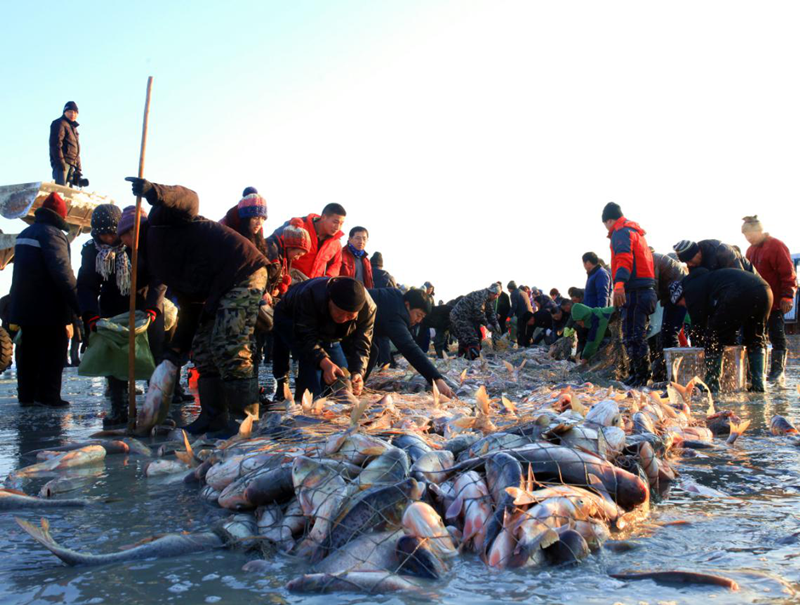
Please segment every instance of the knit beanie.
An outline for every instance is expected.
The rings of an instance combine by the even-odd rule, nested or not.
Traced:
[[[67,112],[65,111],[72,110],[78,112],[78,108],[77,104],[73,101],[68,101],[65,105],[62,113]]]
[[[742,233],[753,232],[763,232],[763,228],[760,221],[758,219],[757,215],[743,217],[743,224],[741,229]]]
[[[370,260],[372,266],[376,268],[383,268],[383,258],[381,252],[374,252]]]
[[[265,199],[257,193],[252,193],[242,198],[238,205],[238,214],[241,219],[248,219],[254,217],[260,217],[267,218],[267,204]]]
[[[249,186],[251,187],[247,187],[243,190],[242,197],[246,197],[251,194],[258,193],[257,189],[255,187]]]
[[[93,237],[109,234],[116,235],[119,221],[121,216],[121,211],[118,206],[111,204],[100,204],[93,210],[91,218],[91,233]]]
[[[500,294],[502,290],[501,286],[497,283],[493,283],[488,289],[490,293],[491,294],[495,294],[499,295]]]
[[[700,250],[699,245],[693,241],[687,240],[682,240],[674,245],[673,248],[677,255],[679,260],[683,262],[687,262],[693,258]]]
[[[366,291],[363,285],[354,279],[349,277],[336,277],[329,280],[327,288],[330,299],[337,307],[347,312],[357,312],[361,310],[366,301]]]
[[[609,202],[604,208],[602,214],[602,222],[606,223],[605,222],[609,220],[616,220],[622,218],[623,214],[620,206],[613,202]]]
[[[131,205],[123,209],[122,214],[118,222],[117,231],[118,237],[133,229],[135,220],[136,210],[136,206]],[[147,214],[143,207],[140,214],[140,226],[146,222],[147,222]]]
[[[66,203],[60,195],[56,192],[51,192],[40,207],[53,211],[63,219],[66,219],[67,213]]]
[[[307,253],[311,251],[311,241],[308,232],[305,228],[290,224],[285,227],[282,234],[283,244],[286,249],[293,248],[300,249]]]

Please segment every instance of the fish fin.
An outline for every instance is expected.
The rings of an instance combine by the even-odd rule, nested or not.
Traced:
[[[302,393],[301,404],[302,409],[305,414],[311,413],[312,409],[313,397],[309,389],[307,389]]]
[[[432,389],[432,393],[433,403],[434,407],[438,407],[440,402],[440,393],[435,381],[431,382]]]
[[[312,409],[313,413],[317,414],[317,415],[321,414],[324,409],[325,404],[327,400],[326,396],[318,399],[313,403],[313,407]]]
[[[602,458],[608,460],[608,443],[604,435],[602,429],[597,432],[598,436],[598,452]]]
[[[461,496],[457,496],[445,513],[445,518],[450,519],[457,518],[461,512],[463,505],[463,500]]]
[[[540,537],[538,543],[540,548],[544,549],[554,544],[560,540],[559,534],[553,529],[549,527]]]
[[[487,417],[491,415],[490,402],[485,386],[482,384],[476,392],[475,396],[477,407],[480,413]]]
[[[367,399],[363,399],[363,400],[354,405],[351,412],[350,423],[351,427],[357,426],[360,419],[363,415],[366,410],[369,406],[369,402]]]
[[[501,402],[506,411],[507,411],[511,414],[516,414],[516,405],[512,402],[504,395],[501,398]]]
[[[535,485],[537,484],[534,473],[532,469],[532,464],[528,463],[527,475],[525,485],[527,491],[532,491]]]
[[[467,369],[465,368],[461,374],[460,377],[460,383],[463,384],[466,379],[467,373]]]
[[[520,365],[519,368],[520,371],[526,365],[527,359],[524,359]]]
[[[564,393],[564,397],[569,396],[569,400],[570,408],[575,412],[585,417],[588,411],[585,405],[582,404],[578,395],[576,394],[572,395],[568,393]]]
[[[515,369],[513,365],[507,361],[504,360],[503,363],[508,372],[513,375]]]
[[[285,401],[293,402],[294,400],[291,390],[288,384],[288,382],[287,382],[283,384],[283,397]]]

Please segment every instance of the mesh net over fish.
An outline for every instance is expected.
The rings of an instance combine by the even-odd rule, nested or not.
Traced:
[[[409,376],[402,371],[384,372],[369,385],[394,391],[370,391],[360,400],[365,412],[353,423],[353,404],[332,400],[303,407],[287,403],[287,413],[275,412],[262,419],[254,437],[230,441],[215,453],[219,463],[239,458],[230,474],[236,478],[219,494],[219,504],[238,510],[256,510],[261,554],[268,557],[280,550],[308,561],[307,573],[292,584],[294,589],[319,591],[345,589],[348,584],[362,591],[384,592],[411,577],[435,579],[443,575],[461,552],[475,552],[492,568],[521,567],[549,563],[574,563],[599,546],[627,511],[649,502],[649,484],[659,480],[657,451],[646,442],[647,459],[643,463],[640,442],[626,449],[603,443],[602,426],[586,429],[575,410],[620,393],[590,385],[543,386],[563,371],[560,365],[528,358],[529,365],[521,366],[522,353],[504,367],[484,361],[468,367],[451,359],[448,377],[460,386],[464,399],[438,400],[428,392],[404,392]],[[643,396],[618,398],[620,417],[612,422],[623,425],[647,403]],[[478,387],[486,385],[495,397],[477,393]]]

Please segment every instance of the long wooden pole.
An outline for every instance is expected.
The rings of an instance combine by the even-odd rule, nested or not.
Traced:
[[[137,410],[136,409],[135,366],[136,355],[135,338],[137,281],[138,263],[138,250],[142,197],[137,195],[133,235],[132,256],[132,266],[129,317],[129,357],[128,361],[129,393],[129,409],[128,428],[132,431],[135,427]],[[143,178],[150,103],[153,77],[149,75],[147,83],[146,99],[144,111],[138,173],[138,178]]]

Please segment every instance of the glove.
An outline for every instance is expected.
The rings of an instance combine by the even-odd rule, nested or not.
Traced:
[[[132,191],[135,196],[142,197],[146,198],[149,192],[153,190],[153,184],[147,180],[136,177],[126,177],[125,180],[132,183]]]
[[[145,312],[149,318],[151,323],[156,321],[157,317],[158,317],[159,313],[157,309],[149,308],[144,311]]]
[[[575,329],[571,328],[565,328],[563,334],[564,337],[568,338],[572,337],[575,333]]]
[[[101,318],[97,315],[88,315],[88,314],[83,317],[84,326],[85,324],[87,331],[96,332],[98,327],[96,327],[97,321]]]
[[[80,355],[82,356],[86,351],[88,347],[89,341],[89,333],[87,332],[83,337],[80,348]]]

